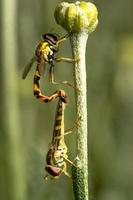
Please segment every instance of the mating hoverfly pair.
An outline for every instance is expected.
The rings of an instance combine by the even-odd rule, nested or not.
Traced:
[[[61,83],[69,86],[73,88],[75,88],[73,85],[66,81],[60,82],[56,82],[54,79],[54,73],[55,63],[58,62],[62,61],[69,62],[77,62],[79,59],[66,58],[62,57],[57,57],[55,56],[56,54],[59,50],[59,45],[62,41],[66,40],[69,35],[65,35],[64,37],[58,38],[55,34],[49,33],[42,35],[42,40],[37,46],[35,52],[35,54],[28,64],[25,68],[23,72],[22,78],[25,79],[32,66],[34,62],[37,62],[37,64],[34,76],[33,87],[34,96],[38,99],[44,102],[49,102],[54,101],[58,96],[59,98],[56,114],[53,135],[52,140],[46,159],[47,165],[45,168],[48,173],[44,178],[47,179],[50,174],[53,178],[57,178],[63,173],[69,177],[70,177],[70,175],[67,171],[67,162],[74,166],[75,166],[73,162],[68,159],[67,151],[67,147],[65,143],[64,136],[66,134],[68,134],[68,132],[72,132],[72,128],[66,133],[64,130],[64,111],[65,105],[67,102],[67,96],[64,90],[58,90],[51,95],[47,96],[41,93],[40,86],[40,78],[44,75],[44,71],[46,63],[50,64],[49,72],[49,81],[54,84],[56,84]]]

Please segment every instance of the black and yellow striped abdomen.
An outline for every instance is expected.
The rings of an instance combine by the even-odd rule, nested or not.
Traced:
[[[64,140],[64,113],[65,105],[63,101],[62,103],[61,97],[58,102],[57,108],[56,111],[55,122],[54,126],[52,142],[51,142],[49,151],[48,151],[46,159],[48,165],[59,167],[63,167],[64,165],[64,157],[68,157],[66,155],[67,151],[67,147]]]

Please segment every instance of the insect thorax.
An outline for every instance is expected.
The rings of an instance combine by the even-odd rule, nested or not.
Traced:
[[[46,161],[48,166],[49,165],[50,165],[58,167],[62,167],[64,164],[64,156],[66,159],[67,155],[67,149],[66,145],[60,146],[61,145],[57,146],[52,145],[47,154]]]
[[[36,49],[36,53],[35,51],[37,58],[37,62],[41,63],[46,62],[52,62],[54,59],[54,51],[53,46],[52,46],[46,41],[41,41],[38,45]]]

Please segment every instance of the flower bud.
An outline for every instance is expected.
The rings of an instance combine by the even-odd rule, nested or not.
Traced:
[[[56,22],[69,32],[77,33],[83,31],[89,32],[90,33],[94,31],[98,23],[98,17],[97,19],[98,12],[96,7],[93,3],[81,1],[82,2],[77,1],[76,3],[71,3],[63,2],[58,5],[55,10],[55,16]]]

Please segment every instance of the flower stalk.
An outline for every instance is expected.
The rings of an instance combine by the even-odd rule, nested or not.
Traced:
[[[87,149],[88,151],[87,144],[87,137],[88,133],[87,124],[87,93],[86,88],[87,90],[86,83],[86,72],[85,55],[86,45],[88,37],[88,34],[86,33],[82,33],[80,34],[74,33],[70,38],[72,49],[73,55],[76,59],[78,57],[81,59],[76,63],[74,65],[74,73],[76,89],[77,87],[79,90],[80,91],[76,93],[76,100],[77,118],[79,119],[78,123],[77,132],[76,137],[77,135],[77,155],[79,159],[79,162],[83,163],[81,164],[80,165],[80,169],[82,169],[84,178],[82,179],[84,183],[81,183],[84,185],[84,189],[86,198],[85,199],[87,200],[88,198],[88,154]]]
[[[78,1],[70,4],[66,2],[60,3],[57,7],[55,11],[55,18],[58,24],[65,28],[70,35],[70,41],[72,49],[73,57],[75,58],[79,58],[79,61],[74,63],[74,70],[75,86],[80,90],[76,94],[77,119],[79,119],[78,123],[77,132],[77,157],[75,161],[77,168],[73,167],[72,169],[73,183],[73,187],[76,200],[89,200],[88,183],[88,156],[87,137],[88,133],[87,126],[87,94],[86,71],[86,64],[85,60],[87,39],[89,34],[94,31],[98,23],[97,14],[98,14],[97,9],[94,4],[87,2],[82,1],[80,2]]]

